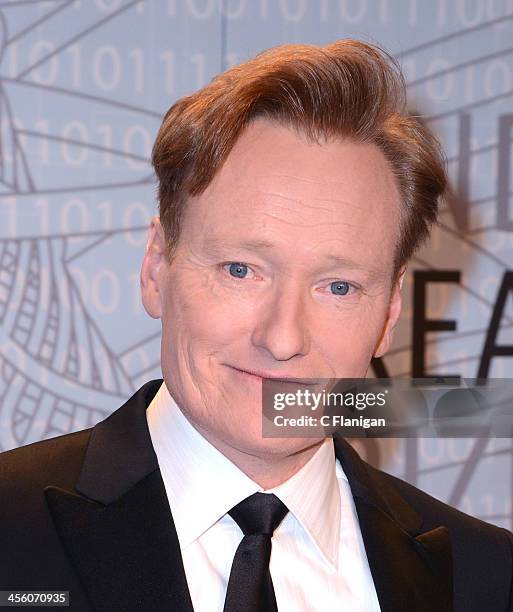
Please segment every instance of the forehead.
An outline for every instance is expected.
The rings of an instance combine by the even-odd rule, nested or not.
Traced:
[[[293,247],[299,258],[302,250],[309,254],[327,249],[333,252],[352,250],[364,256],[366,249],[371,251],[368,256],[391,258],[398,233],[399,195],[392,172],[385,157],[375,145],[344,140],[332,141],[321,144],[313,143],[289,128],[259,119],[250,124],[240,137],[221,168],[205,191],[189,201],[184,219],[184,230],[189,240],[200,241],[206,245],[242,239],[246,242],[265,241],[284,249]]]

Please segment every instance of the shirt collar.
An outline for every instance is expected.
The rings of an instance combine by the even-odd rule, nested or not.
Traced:
[[[243,472],[200,434],[190,423],[178,406],[163,383],[146,411],[148,426],[163,478],[180,544],[183,549],[199,537],[239,502],[256,492],[264,490]],[[335,456],[332,438],[327,438],[312,457],[300,470],[284,483],[266,491],[277,495],[299,522],[330,566],[336,567],[338,559],[341,505],[337,478],[344,477],[343,471]]]
[[[341,504],[338,477],[346,478],[338,461],[336,461],[332,438],[326,438],[319,448],[306,464],[287,481],[268,491],[277,495],[293,514],[315,544],[321,554],[334,570],[337,566],[338,558],[341,514]]]

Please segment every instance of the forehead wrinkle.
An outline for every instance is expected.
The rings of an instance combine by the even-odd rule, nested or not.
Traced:
[[[274,173],[266,174],[262,173],[259,178],[263,177],[267,178],[272,177],[291,179],[296,181],[301,182],[312,184],[327,183],[339,184],[343,185],[345,183],[337,179],[327,177],[323,177],[321,182],[318,178],[293,175],[285,173],[281,173],[273,172]]]
[[[332,214],[336,210],[332,206],[328,207],[328,206],[321,207],[308,203],[301,198],[296,198],[276,192],[269,192],[262,192],[264,196],[270,196],[279,198],[295,204],[299,204],[303,208],[312,210],[319,213],[324,212]],[[318,197],[319,198],[311,198],[312,202],[320,202],[331,203],[339,206],[343,206],[359,210],[361,210],[362,206],[342,200]],[[353,225],[345,223],[331,220],[329,224],[338,223],[346,225]],[[269,215],[274,218],[277,216],[270,213],[266,212],[262,214]],[[292,210],[292,208],[283,206],[286,210]],[[328,222],[323,223],[327,224]]]
[[[295,227],[317,228],[326,227],[343,226],[352,229],[356,227],[354,224],[346,221],[336,220],[319,221],[317,222],[301,219],[296,215],[290,219],[281,217],[278,213],[274,213],[267,211],[261,214],[262,217],[268,217],[288,226]],[[316,207],[313,207],[315,211],[320,210]],[[269,231],[273,231],[272,227]]]
[[[262,195],[265,196],[272,196],[277,197],[281,199],[287,200],[287,201],[303,203],[303,202],[300,198],[296,198],[291,196],[287,196],[281,193],[272,191],[262,191]]]
[[[307,203],[306,201],[301,198],[296,198],[284,196],[277,193],[266,193],[265,195],[275,196],[292,204],[292,206],[286,206],[284,205],[280,206],[276,204],[280,209],[292,212],[296,214],[302,211],[305,212],[308,210],[318,213],[331,213],[333,212],[331,208],[324,206],[322,207]],[[272,217],[273,218],[278,218],[278,215],[266,211],[264,214]]]
[[[358,209],[362,209],[363,207],[355,203],[350,202],[346,200],[337,199],[337,198],[320,197],[316,197],[311,199],[316,202],[327,202],[354,208]]]

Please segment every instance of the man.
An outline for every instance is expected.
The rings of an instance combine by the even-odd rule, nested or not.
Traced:
[[[348,39],[325,47],[287,46],[274,49],[221,75],[200,91],[177,102],[166,114],[152,154],[159,185],[160,216],[152,220],[141,273],[142,300],[149,315],[162,319],[162,381],[150,381],[116,412],[95,427],[4,453],[0,459],[0,588],[4,590],[67,590],[75,610],[263,610],[512,611],[513,537],[509,532],[479,521],[364,463],[343,439],[262,438],[261,379],[364,378],[372,358],[388,350],[401,309],[401,286],[407,261],[433,224],[446,179],[436,138],[405,111],[403,80],[394,62],[377,48]]]

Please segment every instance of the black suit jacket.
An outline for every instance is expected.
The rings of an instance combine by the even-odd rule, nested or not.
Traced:
[[[158,380],[145,384],[128,402],[95,427],[29,445],[0,454],[0,590],[69,590],[71,610],[132,611],[192,611],[192,607],[173,519],[147,425],[145,410],[162,382]],[[459,512],[398,479],[371,467],[343,440],[335,440],[336,454],[343,466],[353,494],[372,575],[383,612],[419,611],[492,612],[513,611],[512,585],[513,571],[513,536],[509,532]]]

